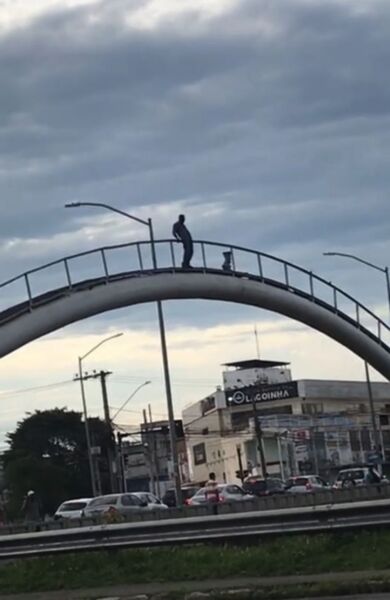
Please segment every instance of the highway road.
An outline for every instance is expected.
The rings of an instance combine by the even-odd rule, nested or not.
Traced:
[[[253,542],[262,537],[303,534],[313,534],[321,532],[344,531],[390,527],[390,499],[263,511],[255,511],[203,517],[191,517],[111,525],[97,525],[41,532],[6,535],[0,536],[0,560],[79,551],[169,545],[203,543],[232,543]]]

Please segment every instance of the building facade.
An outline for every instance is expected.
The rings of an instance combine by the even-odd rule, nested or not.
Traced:
[[[375,423],[381,447],[376,449],[372,411],[370,409],[368,382],[315,380],[293,380],[288,363],[272,361],[253,360],[227,364],[222,376],[223,387],[185,409],[182,416],[187,444],[191,477],[193,481],[202,482],[206,480],[210,471],[215,472],[219,481],[237,482],[242,475],[248,473],[261,473],[258,447],[261,442],[264,451],[267,473],[286,477],[302,473],[317,473],[330,478],[342,466],[379,461],[378,454],[382,454],[384,463],[390,461],[390,383],[372,383],[371,388],[375,417]],[[255,421],[261,425],[256,433]]]
[[[138,442],[121,442],[122,469],[124,482],[123,488],[127,491],[149,491],[160,497],[164,494],[166,490],[174,485],[173,463],[170,448],[169,422],[165,420],[141,423]],[[180,473],[182,482],[189,481],[189,474],[187,452],[183,429],[183,424],[181,420],[175,420],[175,426]]]

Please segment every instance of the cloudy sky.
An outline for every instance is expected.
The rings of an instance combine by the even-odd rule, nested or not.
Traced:
[[[143,228],[114,214],[91,209],[64,210],[65,202],[82,201],[108,202],[143,217],[153,216],[157,237],[167,238],[178,212],[185,212],[194,238],[233,243],[259,249],[299,264],[338,284],[387,319],[386,288],[382,274],[346,259],[322,257],[322,252],[331,250],[356,254],[382,266],[388,263],[389,235],[390,84],[387,75],[390,58],[390,3],[383,0],[82,0],[0,0],[0,199],[2,211],[0,230],[1,280],[57,258],[96,247],[146,238]],[[72,381],[78,357],[105,336],[121,330],[125,335],[102,348],[87,361],[86,369],[110,369],[110,404],[117,407],[147,378],[153,382],[137,395],[120,418],[120,423],[138,423],[142,409],[150,401],[157,417],[165,412],[155,305],[146,305],[97,316],[34,342],[0,361],[0,431],[10,430],[26,411],[55,406],[80,407],[79,388]],[[174,396],[177,414],[184,405],[207,394],[221,380],[221,363],[255,356],[254,323],[259,327],[261,356],[291,361],[294,377],[360,379],[363,375],[362,361],[327,338],[281,316],[249,308],[198,301],[165,303]],[[99,388],[93,381],[86,386],[91,414],[101,414]]]

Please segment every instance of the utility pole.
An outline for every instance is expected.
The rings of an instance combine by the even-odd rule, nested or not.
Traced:
[[[369,368],[367,363],[365,360],[365,368],[367,388],[370,408],[370,412],[372,424],[374,444],[376,454],[382,456],[382,451],[381,447],[380,438],[377,425],[374,404],[372,390],[371,382],[369,372]]]
[[[255,430],[257,442],[257,445],[260,457],[260,461],[263,479],[264,477],[265,479],[267,471],[263,443],[263,434],[260,422],[258,416],[257,408],[256,406],[255,395],[252,395],[252,403],[253,413],[255,425]]]
[[[239,474],[239,478],[243,484],[244,480],[244,476],[242,460],[241,448],[240,445],[237,445],[236,448],[238,461],[238,465],[239,469],[238,470]]]
[[[110,486],[111,492],[116,492],[116,481],[114,469],[115,452],[113,452],[112,445],[113,440],[115,449],[115,442],[113,436],[113,431],[109,408],[107,391],[106,380],[107,376],[111,374],[111,372],[101,370],[99,373],[101,384],[104,413],[105,421],[108,429],[109,435],[109,442],[107,448],[107,455],[109,472],[110,482]]]
[[[146,450],[147,456],[147,460],[149,465],[149,469],[151,485],[151,490],[153,494],[156,494],[155,481],[155,473],[154,462],[153,449],[154,440],[152,444],[151,441],[153,438],[153,433],[149,425],[147,418],[147,414],[146,409],[143,409],[143,416],[146,433],[147,444]]]
[[[110,483],[110,493],[115,492],[117,487],[115,479],[115,475],[113,466],[115,457],[112,449],[113,431],[109,408],[106,382],[106,378],[113,372],[100,370],[102,371],[83,375],[82,378],[84,381],[90,379],[100,379],[102,392],[104,419],[108,429],[109,441],[106,449]]]
[[[152,438],[152,458],[155,475],[155,493],[159,499],[160,497],[160,490],[159,471],[158,454],[158,450],[156,441],[156,437],[153,433]],[[153,422],[151,404],[148,404],[149,421],[152,425]]]

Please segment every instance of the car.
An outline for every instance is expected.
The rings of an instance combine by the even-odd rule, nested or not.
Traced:
[[[349,468],[340,470],[333,485],[333,489],[350,489],[356,487],[361,487],[370,484],[368,475],[370,470],[369,467],[364,466],[364,467]],[[387,478],[381,475],[374,470],[379,480],[371,483],[382,485],[387,485],[389,482]]]
[[[81,498],[79,499],[74,499],[66,501],[61,504],[56,511],[54,515],[54,520],[73,520],[82,518],[84,515],[84,510],[92,500],[92,498]]]
[[[218,484],[219,502],[233,502],[242,501],[253,500],[253,495],[248,494],[239,486],[235,484]],[[190,506],[194,506],[208,503],[207,502],[206,493],[206,488],[204,487],[195,492],[197,493],[189,499],[188,503]]]
[[[243,483],[242,487],[245,492],[259,497],[277,494],[284,494],[286,490],[286,486],[282,479],[275,477],[266,477],[265,479],[258,476],[249,476]]]
[[[136,496],[141,500],[147,502],[147,508],[151,510],[164,510],[169,507],[161,501],[158,497],[153,494],[149,492],[142,491],[140,492],[133,492],[132,494]]]
[[[117,494],[112,494],[95,497],[84,510],[84,515],[86,518],[107,517],[112,517],[113,520],[120,517],[125,518],[137,512],[144,511],[149,507],[146,501],[142,500],[136,495],[132,493],[119,493]]]
[[[286,485],[286,491],[290,493],[311,493],[325,490],[329,489],[329,485],[322,478],[317,475],[301,475],[299,476],[290,477]]]
[[[182,497],[183,502],[186,506],[189,502],[189,499],[200,489],[200,485],[187,485],[181,487]],[[176,493],[175,488],[170,488],[166,490],[166,491],[162,499],[163,504],[167,505],[169,507],[176,507]]]

